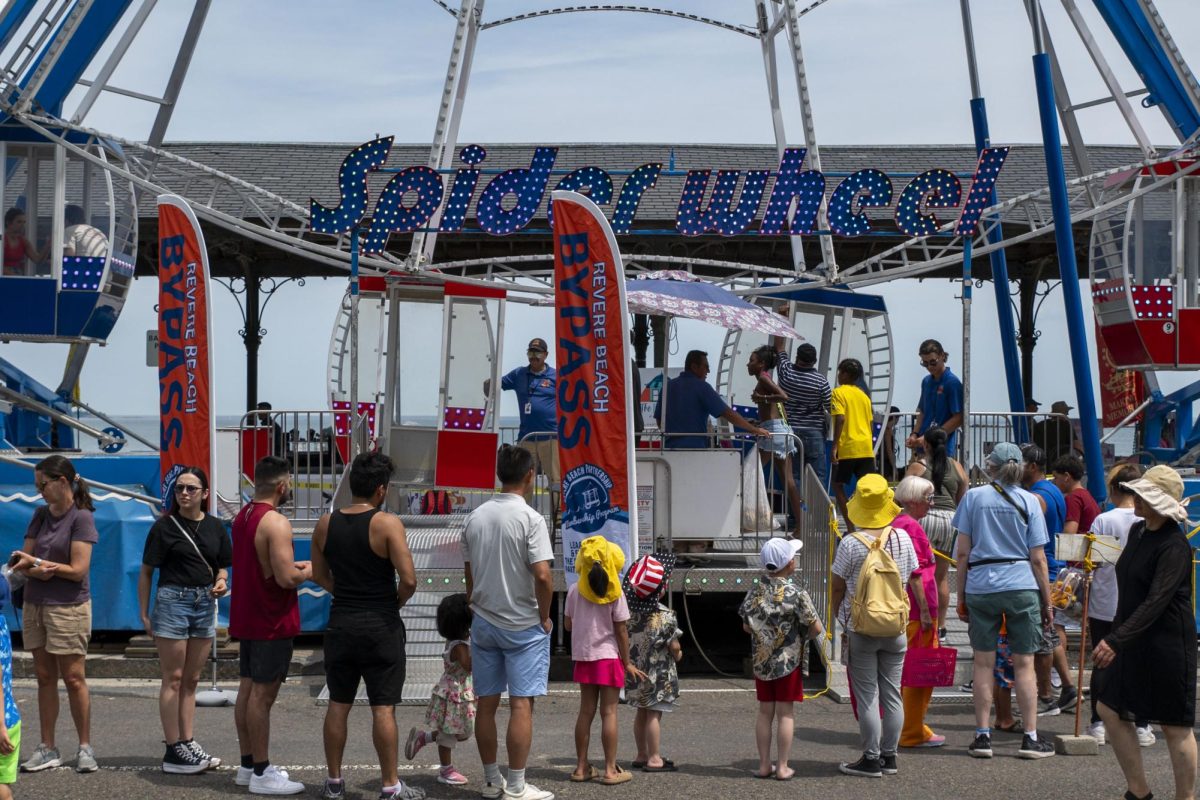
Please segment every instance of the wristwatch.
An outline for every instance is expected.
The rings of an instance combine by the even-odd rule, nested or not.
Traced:
[[[40,558],[36,558],[33,564],[34,569],[35,568],[40,568],[44,560]]]

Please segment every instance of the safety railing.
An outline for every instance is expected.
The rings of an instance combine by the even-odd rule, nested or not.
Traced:
[[[966,430],[966,449],[970,463],[965,465],[974,477],[978,474],[970,467],[981,465],[985,456],[998,442],[1012,442],[1019,445],[1036,444],[1045,452],[1050,466],[1062,456],[1074,453],[1082,455],[1081,446],[1071,420],[1063,414],[1047,413],[981,411],[968,414]],[[880,431],[884,430],[891,420],[895,420],[893,440],[897,450],[893,455],[898,466],[902,466],[912,459],[914,452],[905,445],[906,440],[915,430],[916,413],[911,412],[897,412],[882,416]],[[876,445],[877,460],[883,456],[884,436],[877,436]],[[960,430],[956,455],[962,452],[962,435]]]
[[[237,473],[240,499],[245,502],[252,496],[254,464],[266,456],[281,457],[289,463],[293,478],[291,498],[281,506],[281,511],[291,518],[296,526],[302,529],[311,525],[329,508],[348,457],[349,438],[335,435],[335,413],[330,410],[262,410],[249,412],[242,416],[237,427]]]

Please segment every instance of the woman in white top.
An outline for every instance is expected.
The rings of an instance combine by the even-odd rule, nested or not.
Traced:
[[[1114,536],[1123,548],[1132,527],[1140,518],[1134,512],[1134,495],[1121,487],[1121,483],[1129,483],[1141,477],[1143,471],[1137,465],[1116,465],[1109,471],[1107,483],[1110,501],[1114,504],[1114,508],[1097,516],[1092,525],[1092,534]],[[1089,594],[1088,615],[1088,629],[1091,642],[1098,643],[1110,633],[1117,608],[1118,594],[1115,568],[1112,563],[1104,563],[1094,572]],[[1105,727],[1096,710],[1096,678],[1104,673],[1093,670],[1093,685],[1091,695],[1091,722],[1088,733],[1102,744],[1106,741]],[[1149,724],[1139,719],[1136,726],[1139,742],[1146,746],[1153,744],[1156,738]]]

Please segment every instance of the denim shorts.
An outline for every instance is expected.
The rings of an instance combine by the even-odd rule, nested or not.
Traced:
[[[475,694],[479,697],[498,695],[507,690],[511,697],[534,697],[547,695],[550,648],[550,636],[539,623],[524,630],[510,631],[491,624],[477,613],[474,617],[471,630],[471,652]]]
[[[216,601],[211,595],[211,586],[191,587],[160,585],[157,590],[151,621],[155,637],[182,640],[193,638],[214,638],[215,632],[214,605]]]

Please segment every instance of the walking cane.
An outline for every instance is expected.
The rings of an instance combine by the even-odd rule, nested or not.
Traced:
[[[214,633],[211,651],[212,670],[211,675],[211,687],[196,694],[196,705],[202,707],[221,707],[232,706],[236,703],[237,692],[226,692],[217,685],[218,671],[218,648],[216,630],[219,620],[219,610],[217,602],[214,598]]]

